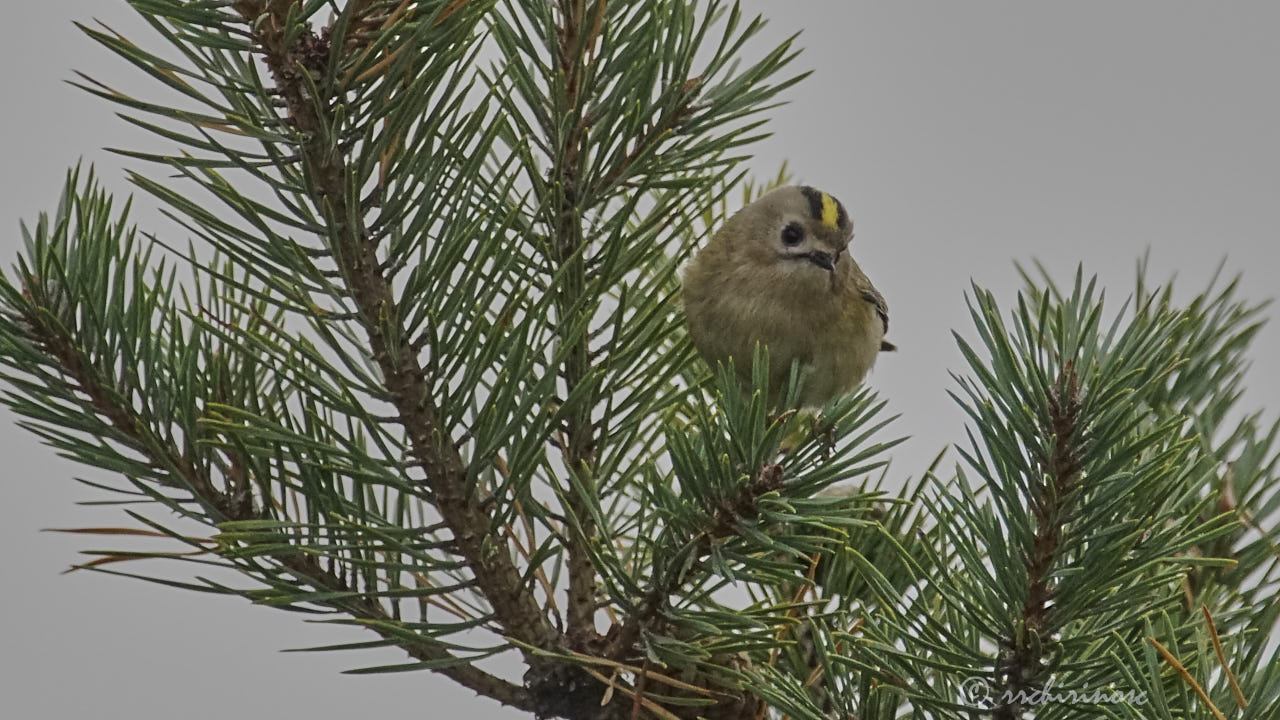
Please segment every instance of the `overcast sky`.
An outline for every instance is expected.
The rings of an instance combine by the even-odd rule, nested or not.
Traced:
[[[1256,300],[1274,296],[1280,211],[1280,2],[1101,1],[1073,2],[881,2],[753,0],[746,8],[773,15],[771,38],[803,30],[801,64],[817,70],[775,114],[774,137],[759,146],[753,168],[770,176],[785,158],[799,178],[841,198],[856,221],[855,253],[890,304],[897,355],[883,357],[870,380],[902,415],[896,430],[915,437],[896,454],[895,470],[915,474],[945,442],[963,439],[962,417],[945,394],[960,361],[949,331],[969,327],[962,297],[971,279],[993,289],[1006,304],[1019,284],[1012,262],[1037,258],[1064,278],[1081,262],[1120,299],[1131,291],[1134,261],[1149,247],[1156,278],[1176,272],[1185,291],[1199,287],[1224,256],[1230,273],[1244,271],[1243,292]],[[0,538],[8,558],[0,601],[0,695],[11,717],[205,718],[246,717],[449,717],[462,709],[475,719],[522,717],[427,674],[360,677],[338,675],[341,670],[399,656],[280,654],[278,649],[364,639],[361,633],[302,623],[296,615],[98,574],[59,575],[94,539],[38,532],[41,528],[125,524],[119,509],[75,506],[100,495],[71,481],[87,473],[41,446],[0,409]],[[126,88],[148,89],[138,74],[76,32],[70,20],[97,17],[145,45],[156,42],[121,0],[62,0],[7,7],[0,87],[0,263],[7,269],[20,247],[17,222],[54,207],[66,168],[81,158],[94,162],[110,187],[127,194],[119,160],[99,148],[136,145],[143,139],[102,103],[63,83],[78,68]],[[1257,341],[1246,408],[1280,408],[1280,383],[1272,372],[1279,343],[1271,327]]]

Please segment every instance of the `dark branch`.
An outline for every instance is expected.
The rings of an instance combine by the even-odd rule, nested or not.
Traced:
[[[539,649],[555,649],[560,638],[513,560],[511,548],[490,535],[490,517],[478,490],[468,489],[464,461],[438,420],[439,414],[429,394],[430,383],[404,333],[390,334],[386,319],[398,317],[392,285],[378,259],[376,245],[363,225],[363,214],[350,207],[346,191],[347,158],[327,148],[326,129],[332,125],[329,113],[338,98],[310,98],[310,86],[322,94],[331,89],[306,82],[304,74],[319,63],[316,55],[325,44],[305,28],[291,47],[287,43],[286,22],[295,0],[236,0],[234,7],[254,30],[256,43],[285,102],[291,124],[298,132],[303,166],[312,178],[312,202],[331,221],[334,257],[365,329],[371,353],[383,376],[385,387],[409,439],[415,463],[422,469],[435,505],[453,535],[455,546],[475,578],[476,585],[489,602],[503,633]],[[547,660],[529,652],[525,657],[532,667],[547,664]]]
[[[73,388],[87,396],[94,411],[107,420],[118,433],[117,439],[172,475],[171,487],[186,487],[208,512],[212,522],[270,519],[266,512],[255,509],[248,495],[247,464],[244,457],[227,449],[228,465],[223,490],[206,469],[195,462],[171,443],[164,442],[149,430],[145,421],[113,388],[114,383],[98,375],[70,337],[64,334],[59,326],[47,322],[39,309],[42,304],[29,285],[25,292],[32,304],[25,318],[34,336],[63,369]],[[525,689],[461,661],[446,650],[432,643],[416,643],[371,624],[370,628],[417,660],[451,664],[436,668],[439,672],[473,691],[528,712],[536,709],[534,698]],[[296,553],[275,553],[268,555],[300,580],[317,590],[334,593],[333,606],[363,621],[386,621],[391,619],[383,605],[371,597],[363,596],[341,578],[323,567],[315,556]]]
[[[660,624],[661,612],[700,566],[700,561],[708,555],[716,541],[739,534],[738,527],[744,521],[756,517],[758,513],[757,502],[761,496],[781,489],[783,481],[783,468],[778,465],[766,465],[732,497],[726,498],[715,508],[705,530],[701,535],[690,540],[696,547],[697,560],[689,565],[681,574],[669,576],[654,583],[646,593],[635,611],[610,633],[610,640],[605,656],[623,662],[634,660],[634,647],[643,632],[653,630]]]
[[[586,141],[585,126],[581,120],[583,100],[580,85],[595,31],[587,29],[585,0],[561,0],[560,7],[563,25],[559,29],[556,62],[565,79],[563,105],[573,127],[566,138],[549,144],[564,150],[552,172],[560,189],[552,231],[554,235],[551,246],[557,268],[569,266],[557,299],[557,318],[562,329],[577,327],[568,315],[583,311],[582,299],[587,290],[587,274],[581,246],[585,242],[581,221],[582,183],[579,152]],[[567,530],[568,601],[566,625],[569,645],[577,650],[589,653],[599,637],[595,627],[597,587],[596,571],[585,545],[594,541],[597,529],[585,501],[572,488],[568,493],[568,511],[577,521],[578,531]],[[580,478],[593,478],[596,459],[596,439],[591,417],[596,398],[587,396],[566,420],[563,440],[557,444],[568,471]],[[588,337],[562,337],[559,342],[570,344],[562,372],[569,396],[584,381],[592,367]],[[597,12],[602,10],[603,0],[596,0]]]
[[[1000,720],[1016,720],[1026,710],[1016,699],[1029,697],[1042,681],[1046,669],[1043,661],[1052,653],[1054,628],[1052,602],[1056,591],[1050,577],[1062,540],[1062,532],[1071,515],[1070,501],[1080,481],[1080,404],[1078,379],[1073,362],[1067,361],[1047,398],[1053,447],[1049,457],[1041,458],[1045,479],[1039,486],[1031,508],[1037,526],[1025,565],[1029,581],[1029,592],[1021,614],[1021,626],[1005,639],[997,668],[1001,687],[1011,699],[995,708],[994,717]]]

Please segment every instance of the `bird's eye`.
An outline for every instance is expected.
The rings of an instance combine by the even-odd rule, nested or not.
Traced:
[[[801,243],[804,237],[804,230],[797,222],[791,222],[782,230],[781,237],[784,244],[788,246],[795,246]]]

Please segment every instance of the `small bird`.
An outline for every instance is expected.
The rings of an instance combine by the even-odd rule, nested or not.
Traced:
[[[897,349],[883,338],[888,330],[888,308],[885,300],[847,251],[854,229],[843,205],[825,192],[806,186],[782,186],[740,209],[694,257],[683,276],[683,301],[692,341],[700,354],[713,366],[733,358],[741,382],[749,383],[754,349],[757,343],[768,349],[770,398],[776,401],[786,385],[792,362],[797,360],[806,374],[800,401],[802,407],[816,408],[859,387],[880,352]]]

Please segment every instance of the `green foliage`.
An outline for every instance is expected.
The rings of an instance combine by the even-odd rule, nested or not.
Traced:
[[[1266,717],[1275,712],[1275,611],[1275,589],[1274,520],[1251,523],[1219,494],[1238,457],[1248,458],[1246,484],[1272,516],[1275,489],[1256,489],[1277,458],[1269,435],[1259,438],[1253,416],[1227,423],[1245,369],[1240,354],[1256,331],[1258,307],[1235,301],[1234,286],[1208,289],[1185,307],[1174,305],[1170,286],[1153,297],[1140,279],[1137,296],[1109,318],[1095,283],[1078,272],[1072,287],[1062,292],[1047,275],[1029,281],[1007,322],[990,292],[975,286],[970,306],[980,342],[977,346],[956,335],[974,377],[957,376],[959,401],[974,422],[969,447],[958,450],[964,462],[950,481],[938,480],[925,502],[937,530],[936,544],[925,552],[929,579],[903,594],[904,606],[866,623],[864,657],[850,664],[881,676],[912,705],[944,716],[977,706],[999,717],[1151,716],[1149,702],[1170,718],[1207,713],[1189,679],[1214,689],[1213,705],[1238,717]],[[1233,672],[1253,704],[1241,711],[1228,687]],[[1208,642],[1219,635],[1230,650],[1221,662]],[[1157,653],[1153,640],[1173,650],[1169,659]],[[1174,658],[1192,675],[1170,673]],[[1060,699],[1037,699],[1037,689]]]
[[[754,387],[740,388],[731,368],[708,369],[691,350],[678,309],[679,267],[757,185],[744,178],[741,162],[789,85],[793,42],[761,48],[761,22],[722,2],[561,0],[130,0],[167,49],[151,51],[103,27],[85,33],[158,82],[164,100],[138,100],[84,75],[80,87],[120,106],[122,118],[174,145],[168,154],[118,151],[155,171],[130,175],[182,230],[182,238],[140,235],[90,172],[72,171],[57,211],[22,229],[26,250],[0,284],[0,355],[8,405],[57,452],[118,479],[90,484],[126,504],[131,526],[101,531],[166,539],[155,552],[106,552],[84,566],[300,612],[371,630],[370,640],[315,650],[399,647],[407,660],[355,672],[435,670],[485,696],[540,716],[578,718],[1200,717],[1266,718],[1280,716],[1277,436],[1280,427],[1240,413],[1246,352],[1263,309],[1236,299],[1236,284],[1214,285],[1180,306],[1170,286],[1149,289],[1141,267],[1136,294],[1116,313],[1081,271],[1068,288],[1031,274],[1008,315],[979,287],[970,299],[977,340],[957,335],[970,369],[955,380],[972,427],[953,472],[941,473],[941,457],[910,482],[888,465],[886,402],[865,389],[814,413],[779,412],[766,401],[767,352],[752,358]],[[192,580],[122,571],[149,557],[200,565]],[[1120,702],[1037,702],[1051,688],[1131,693]],[[519,654],[528,673],[502,678],[482,661],[498,653]],[[796,399],[804,376],[794,367],[789,394]]]

